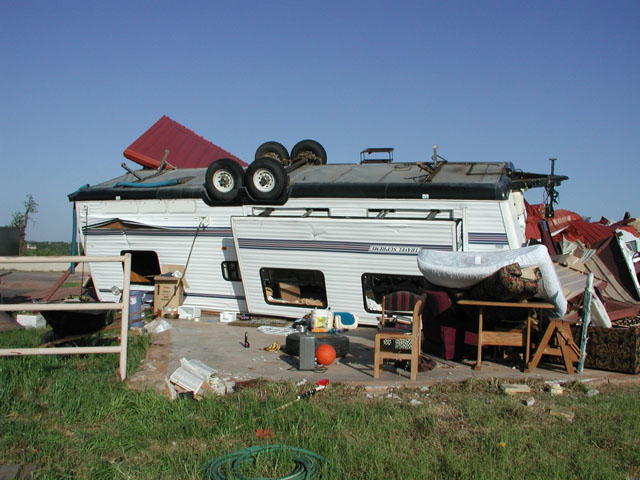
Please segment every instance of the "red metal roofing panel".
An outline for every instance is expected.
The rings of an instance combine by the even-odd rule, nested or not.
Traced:
[[[527,216],[527,220],[525,228],[525,238],[541,240],[541,235],[538,226],[538,221],[545,219],[545,206],[542,204],[536,204],[532,205],[525,201],[525,205]],[[546,219],[549,226],[549,230],[552,235],[571,224],[574,220],[582,220],[582,218],[578,213],[563,209],[557,209],[554,213],[554,217]]]
[[[161,118],[128,147],[124,151],[124,157],[147,168],[158,168],[166,149],[170,150],[167,161],[170,165],[179,168],[196,168],[207,167],[214,161],[221,158],[231,158],[244,166],[248,165],[234,155],[209,141],[165,115]]]
[[[561,234],[564,238],[570,241],[580,240],[586,247],[594,247],[601,242],[614,234],[616,228],[598,223],[587,222],[583,220],[574,220]]]
[[[637,235],[632,226],[628,225],[624,225],[620,222],[610,225],[599,222],[587,222],[578,214],[569,210],[557,209],[553,218],[546,219],[549,226],[549,229],[554,241],[559,241],[560,237],[564,238],[570,241],[580,240],[584,245],[591,248],[596,247],[604,240],[614,235],[616,229],[623,229],[628,231]],[[525,233],[526,238],[531,239],[540,240],[542,236],[537,223],[544,218],[544,204],[539,204],[531,205],[525,201],[525,205],[527,214],[527,219]]]

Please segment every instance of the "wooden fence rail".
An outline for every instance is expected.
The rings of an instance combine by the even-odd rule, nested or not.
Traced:
[[[36,310],[40,311],[115,310],[121,310],[121,321],[120,344],[116,346],[82,347],[25,348],[16,348],[0,349],[0,356],[90,354],[118,353],[120,357],[119,372],[121,380],[126,379],[127,348],[129,321],[131,255],[128,253],[122,256],[99,257],[73,256],[41,257],[0,257],[0,263],[10,262],[15,263],[78,263],[119,262],[123,264],[123,284],[121,301],[117,303],[108,302],[90,303],[38,303],[0,304],[0,311]]]

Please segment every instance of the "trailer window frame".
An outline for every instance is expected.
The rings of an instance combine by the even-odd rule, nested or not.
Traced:
[[[221,271],[223,279],[231,282],[236,281],[240,282],[242,281],[239,263],[238,261],[222,261],[221,264]]]
[[[420,275],[414,275],[364,272],[361,277],[363,304],[365,311],[372,313],[381,313],[382,298],[386,295],[398,291],[410,291],[420,296],[428,287],[428,283],[425,277]]]
[[[321,308],[326,308],[328,304],[325,278],[323,272],[319,270],[266,267],[262,267],[259,272],[264,299],[267,304],[290,307]]]

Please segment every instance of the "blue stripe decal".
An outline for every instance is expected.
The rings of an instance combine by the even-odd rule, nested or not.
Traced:
[[[197,297],[204,298],[223,299],[227,299],[245,301],[245,297],[243,296],[216,294],[192,293],[186,294],[185,292],[185,297]]]
[[[410,244],[389,244],[357,242],[323,241],[290,240],[272,239],[240,238],[237,243],[240,249],[280,250],[293,251],[304,251],[338,253],[377,254],[394,255],[406,255],[415,256],[423,248],[438,250],[452,251],[452,245]]]
[[[508,239],[506,233],[499,233],[477,232],[469,232],[468,237],[470,244],[491,245],[508,245]]]
[[[155,236],[168,237],[194,237],[197,229],[181,228],[146,228],[124,229],[98,228],[88,228],[83,228],[83,232],[87,235],[96,236],[122,236],[124,232],[128,236],[147,236],[151,237]],[[198,236],[210,237],[232,238],[232,230],[228,227],[208,227],[198,233]]]

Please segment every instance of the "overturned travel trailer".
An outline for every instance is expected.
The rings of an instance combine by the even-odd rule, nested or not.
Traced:
[[[258,148],[257,159],[245,170],[232,160],[217,160],[206,169],[140,170],[94,186],[87,186],[68,196],[75,206],[78,235],[87,255],[111,255],[132,254],[132,289],[153,292],[153,278],[169,265],[184,269],[184,305],[212,311],[231,311],[297,318],[315,307],[355,313],[363,324],[376,324],[382,296],[395,289],[422,290],[426,285],[415,261],[420,248],[454,251],[489,251],[517,248],[526,244],[523,189],[560,184],[567,176],[521,173],[510,163],[453,163],[440,158],[435,151],[431,163],[398,163],[391,160],[392,149],[370,149],[363,151],[360,164],[326,164],[325,150],[313,141],[302,141],[292,151],[292,161],[282,146],[272,141]],[[95,263],[90,270],[100,300],[113,301],[111,288],[122,280],[118,267]],[[373,160],[367,155],[383,152],[390,158]]]

